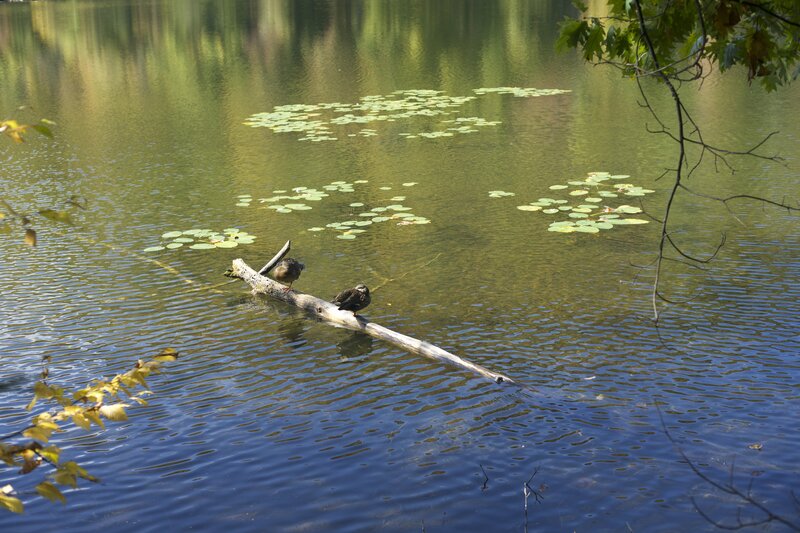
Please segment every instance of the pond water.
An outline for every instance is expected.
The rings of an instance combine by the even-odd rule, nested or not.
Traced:
[[[592,234],[548,232],[555,216],[516,208],[544,198],[575,200],[575,188],[550,189],[604,171],[652,192],[628,200],[601,196],[598,205],[641,205],[648,216],[661,217],[670,178],[656,179],[675,162],[674,145],[645,129],[654,122],[638,105],[636,85],[609,68],[587,66],[574,53],[555,54],[556,23],[571,11],[562,1],[441,2],[105,0],[0,4],[0,108],[3,116],[55,121],[53,140],[31,134],[25,144],[0,143],[0,196],[21,214],[60,208],[74,195],[87,209],[73,209],[74,226],[32,215],[39,246],[26,247],[18,224],[0,236],[0,436],[21,426],[43,355],[52,356],[50,380],[75,389],[93,377],[109,376],[170,345],[182,356],[149,382],[154,394],[148,406],[129,409],[130,420],[97,433],[71,429],[55,438],[66,454],[102,480],[67,492],[67,505],[52,504],[31,493],[37,478],[3,470],[0,484],[13,483],[26,503],[26,515],[0,514],[1,531],[161,531],[168,525],[179,530],[298,531],[713,531],[694,506],[721,521],[735,521],[741,502],[709,486],[681,458],[681,450],[709,477],[747,489],[774,511],[799,521],[790,490],[798,490],[800,381],[800,235],[797,215],[742,199],[728,205],[682,194],[675,209],[674,235],[690,254],[709,255],[725,233],[726,244],[705,271],[667,262],[662,285],[675,304],[664,306],[659,328],[651,321],[652,262],[659,238],[658,224],[621,225]],[[709,195],[751,194],[797,201],[798,88],[767,95],[736,71],[687,92],[687,102],[713,145],[744,149],[776,130],[763,153],[783,155],[785,166],[760,159],[738,159],[732,176],[707,156],[690,185]],[[258,268],[289,238],[306,268],[295,289],[327,298],[362,281],[375,290],[366,317],[516,379],[525,387],[505,386],[354,333],[322,324],[283,304],[250,295],[247,285],[221,276],[237,256]],[[168,243],[166,232],[231,228],[256,236],[232,248],[145,250]],[[291,114],[294,131],[246,125],[276,111]],[[566,90],[541,96],[475,90],[504,87]],[[666,96],[652,85],[652,102],[668,111]],[[543,498],[529,497],[526,517],[523,487],[527,481]],[[373,120],[361,123],[347,117],[371,110]],[[746,505],[742,517],[764,518]]]

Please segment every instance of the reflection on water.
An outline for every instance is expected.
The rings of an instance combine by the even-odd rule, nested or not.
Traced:
[[[0,4],[0,106],[7,115],[23,103],[58,123],[55,140],[34,139],[22,146],[1,145],[0,197],[31,214],[77,194],[89,200],[73,227],[36,217],[40,246],[31,249],[5,234],[0,241],[0,436],[29,419],[24,409],[44,355],[52,355],[51,381],[75,388],[91,377],[112,375],[169,345],[183,356],[148,383],[156,393],[149,405],[130,409],[131,420],[99,433],[71,429],[56,438],[65,453],[103,481],[68,494],[67,506],[52,505],[32,496],[33,480],[4,469],[2,480],[20,489],[28,510],[24,518],[0,513],[0,530],[53,527],[66,531],[160,531],[167,522],[183,530],[520,531],[524,521],[522,486],[537,468],[536,487],[547,486],[541,503],[528,502],[528,530],[714,530],[693,510],[692,496],[722,518],[735,516],[736,506],[692,473],[665,435],[653,402],[659,402],[668,431],[704,472],[724,482],[735,461],[735,481],[745,488],[754,472],[753,493],[783,514],[796,514],[789,490],[796,488],[799,321],[797,220],[792,215],[742,202],[734,213],[689,198],[676,209],[678,238],[698,254],[710,250],[725,231],[729,242],[707,272],[670,264],[662,284],[680,304],[667,307],[658,330],[649,320],[651,271],[633,266],[650,262],[658,233],[654,223],[586,236],[548,234],[545,214],[522,212],[516,207],[553,194],[548,187],[606,170],[651,191],[641,208],[658,217],[665,185],[654,179],[669,162],[669,147],[645,133],[633,88],[610,73],[552,53],[556,22],[570,9],[560,2],[179,1]],[[568,94],[527,99],[489,93],[465,104],[465,114],[499,123],[469,134],[423,140],[383,135],[344,135],[335,143],[311,143],[242,124],[249,116],[284,105],[358,101],[369,96],[423,88],[461,96],[478,87],[567,88]],[[307,267],[295,288],[327,299],[359,281],[376,288],[368,317],[388,327],[428,341],[520,381],[525,387],[501,386],[355,333],[316,322],[301,312],[248,293],[248,287],[221,276],[234,257],[263,265],[288,238]],[[711,79],[691,103],[709,115],[707,134],[749,146],[751,134],[781,129],[774,149],[793,159],[798,133],[791,91],[766,97],[738,84]],[[780,198],[797,190],[796,172],[743,161],[734,177],[700,171],[694,185],[719,194],[746,192]],[[250,245],[226,249],[141,251],[174,228],[236,228],[258,237]],[[383,220],[352,240],[309,229],[356,219],[374,206],[407,205],[426,225]],[[302,194],[314,208],[277,212],[254,199]],[[337,190],[321,203],[307,197],[338,182]]]

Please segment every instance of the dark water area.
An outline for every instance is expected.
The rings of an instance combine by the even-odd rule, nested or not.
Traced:
[[[724,204],[683,194],[674,208],[674,237],[690,254],[710,256],[723,233],[727,242],[705,270],[666,263],[661,288],[676,304],[664,305],[658,328],[653,323],[650,295],[660,227],[654,223],[619,227],[592,235],[548,232],[549,215],[516,209],[542,197],[570,197],[549,188],[597,172],[630,175],[630,183],[655,191],[641,199],[646,214],[660,219],[671,183],[661,173],[675,163],[674,145],[645,129],[653,120],[638,106],[636,84],[570,53],[555,54],[557,22],[572,12],[566,2],[131,1],[0,3],[0,116],[55,121],[53,140],[30,133],[24,145],[0,139],[0,197],[21,213],[63,208],[72,195],[86,200],[71,226],[32,215],[39,245],[25,247],[18,224],[0,223],[0,436],[12,433],[32,416],[25,409],[45,355],[50,355],[50,381],[75,390],[94,377],[109,377],[170,345],[182,356],[151,379],[149,405],[129,408],[130,419],[90,433],[69,425],[53,441],[100,480],[67,490],[66,506],[38,498],[32,489],[42,476],[0,469],[0,485],[13,484],[27,507],[23,516],[0,512],[1,531],[288,531],[715,531],[694,507],[730,524],[742,502],[713,488],[686,465],[681,450],[710,478],[742,487],[779,514],[800,521],[791,490],[798,491],[800,380],[800,228],[796,214],[743,199]],[[748,148],[776,130],[764,152],[783,156],[785,165],[759,159],[735,159],[736,173],[717,172],[708,158],[692,177],[689,186],[711,196],[747,194],[794,202],[798,188],[798,88],[765,94],[734,71],[685,94],[707,139],[734,149]],[[250,294],[248,286],[221,276],[238,256],[257,268],[289,239],[306,268],[294,288],[326,299],[360,281],[375,289],[366,317],[516,379],[525,387],[504,386],[357,334],[316,322],[298,310]],[[257,238],[234,248],[144,250],[161,244],[164,232],[235,227]],[[438,96],[469,97],[442,115],[402,115],[399,91],[439,91]],[[245,125],[253,116],[300,103],[309,108],[301,133]],[[398,218],[363,225],[352,240],[327,224],[362,220],[363,210],[400,204],[429,224]],[[359,101],[393,107],[367,124],[340,120]],[[503,86],[569,91],[532,97],[478,90]],[[310,190],[330,194],[318,200],[261,200]],[[667,109],[669,100],[650,86],[653,104]],[[299,140],[327,129],[336,140]],[[282,212],[269,205],[290,203],[312,207]],[[544,498],[528,497],[525,517],[525,482]],[[746,505],[743,518],[764,518]],[[468,123],[475,132],[447,130]]]

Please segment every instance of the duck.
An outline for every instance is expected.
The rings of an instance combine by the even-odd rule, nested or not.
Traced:
[[[305,265],[293,258],[285,258],[279,261],[272,271],[272,276],[275,280],[288,285],[287,290],[291,290],[293,282],[297,280],[300,276],[305,267]]]
[[[367,307],[370,303],[371,299],[368,287],[363,284],[359,284],[352,288],[346,289],[340,292],[331,302],[337,306],[339,310],[349,310],[355,315],[359,311]]]

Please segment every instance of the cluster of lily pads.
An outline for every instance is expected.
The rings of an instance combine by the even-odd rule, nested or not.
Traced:
[[[606,230],[623,225],[647,224],[648,220],[627,216],[643,212],[641,208],[625,204],[613,206],[607,204],[620,201],[615,199],[630,197],[640,197],[656,191],[620,181],[631,177],[627,175],[613,175],[607,172],[590,172],[585,180],[571,180],[566,184],[551,185],[549,189],[555,191],[568,191],[571,200],[543,197],[526,205],[517,206],[517,209],[524,211],[537,211],[547,215],[565,215],[569,218],[552,222],[547,231],[566,233],[578,232],[585,233],[597,233],[601,230]]]
[[[276,106],[272,112],[252,114],[243,124],[253,127],[266,127],[277,133],[301,133],[299,140],[317,142],[338,140],[333,131],[333,126],[347,126],[355,124],[369,124],[379,122],[392,122],[420,117],[432,117],[454,113],[456,109],[480,96],[488,94],[511,94],[517,97],[534,97],[567,93],[569,90],[508,87],[474,89],[475,96],[449,96],[438,90],[400,90],[387,95],[375,95],[362,97],[358,102],[349,104],[339,102],[312,104],[295,104]],[[438,131],[427,131],[419,133],[400,133],[405,138],[427,138],[446,137],[478,131],[477,127],[494,126],[501,123],[477,117],[463,117],[443,122],[446,124],[454,123],[458,125]],[[370,137],[379,134],[373,129],[365,128],[355,133],[347,133],[351,137]]]
[[[258,199],[259,203],[268,204],[266,207],[280,213],[290,213],[296,211],[312,210],[312,206],[300,201],[318,202],[327,197],[333,192],[351,193],[355,191],[354,185],[368,183],[368,180],[356,180],[352,182],[335,181],[323,186],[319,189],[302,186],[295,187],[290,190],[283,189],[273,190],[273,196]],[[240,207],[250,207],[253,197],[249,194],[238,195],[236,205]]]
[[[345,240],[355,239],[357,235],[366,232],[366,227],[377,223],[394,221],[398,225],[430,224],[431,220],[411,213],[411,208],[400,204],[391,204],[384,206],[377,206],[357,214],[358,219],[330,223],[323,227],[312,227],[307,230],[311,232],[319,232],[328,229],[340,232],[337,238]],[[363,208],[364,204],[360,202],[352,202],[349,207],[356,208]],[[405,196],[395,196],[390,201],[400,202],[405,200]]]
[[[166,249],[177,249],[185,246],[191,249],[202,250],[221,248],[234,248],[241,244],[252,244],[257,237],[237,228],[227,228],[220,232],[209,229],[193,229],[181,231],[170,231],[161,235],[161,244],[145,248],[143,252],[154,252]]]

